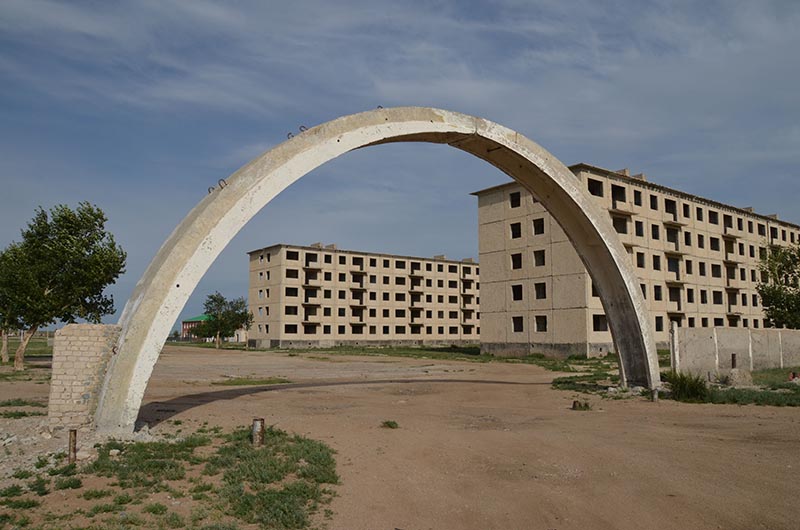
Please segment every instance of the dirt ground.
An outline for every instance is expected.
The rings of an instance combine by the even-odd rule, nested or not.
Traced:
[[[313,353],[218,352],[188,347],[167,347],[155,368],[140,417],[154,431],[167,428],[169,419],[228,427],[249,424],[254,417],[264,417],[268,424],[323,441],[336,450],[340,481],[328,525],[331,530],[604,529],[800,529],[800,409],[725,405],[695,405],[664,401],[652,404],[642,398],[614,400],[591,396],[592,411],[570,411],[574,394],[549,388],[554,374],[534,365],[445,361],[388,357],[351,357]],[[227,377],[286,377],[293,384],[265,387],[227,387],[210,385]],[[47,385],[0,383],[0,399],[11,397],[46,399]],[[7,430],[25,420],[0,420],[1,430]],[[395,420],[400,428],[392,430],[379,427],[384,420]]]

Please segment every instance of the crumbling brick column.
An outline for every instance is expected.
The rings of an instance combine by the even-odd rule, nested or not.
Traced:
[[[104,382],[108,363],[119,337],[121,329],[118,325],[89,324],[70,324],[56,332],[53,351],[52,373],[48,412],[50,427],[78,428],[92,425],[99,395]]]

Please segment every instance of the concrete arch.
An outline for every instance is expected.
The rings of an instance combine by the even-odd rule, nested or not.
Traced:
[[[564,229],[590,273],[601,294],[621,362],[622,380],[653,388],[659,381],[656,351],[638,281],[625,250],[612,227],[609,215],[595,204],[566,166],[537,144],[515,131],[484,119],[433,108],[403,107],[382,109],[341,117],[303,132],[269,150],[227,178],[226,185],[207,195],[181,222],[160,249],[135,288],[120,317],[121,334],[115,356],[111,359],[95,416],[96,428],[105,432],[132,432],[149,377],[171,328],[198,282],[226,245],[251,218],[285,188],[320,165],[354,149],[383,143],[404,142],[445,143],[491,163],[534,194]]]

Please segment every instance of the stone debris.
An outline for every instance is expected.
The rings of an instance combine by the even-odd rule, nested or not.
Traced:
[[[731,369],[728,375],[728,384],[733,387],[749,387],[753,386],[752,376],[749,370],[735,368]]]

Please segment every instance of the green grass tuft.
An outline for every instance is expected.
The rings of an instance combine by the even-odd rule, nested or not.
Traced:
[[[7,487],[1,490],[0,491],[0,497],[14,497],[21,496],[23,492],[22,486],[16,484]]]
[[[0,401],[0,407],[22,407],[26,406],[31,407],[46,407],[46,404],[40,402],[16,398],[11,400]]]
[[[60,477],[56,479],[54,486],[54,490],[74,489],[78,489],[82,487],[82,480],[77,477],[68,476],[66,477]]]
[[[98,489],[90,489],[85,491],[84,491],[81,497],[86,500],[91,500],[103,498],[113,495],[113,491],[105,489],[102,490]]]
[[[704,378],[698,375],[670,371],[661,374],[661,379],[670,384],[670,392],[671,398],[677,401],[688,402],[706,402],[709,396],[709,391]]]
[[[392,420],[386,420],[382,422],[381,427],[384,428],[391,429],[395,429],[399,428],[399,425],[396,421]]]
[[[28,489],[33,492],[40,496],[47,495],[49,492],[48,485],[50,481],[42,477],[37,476],[34,480],[28,483]]]
[[[0,504],[4,505],[11,509],[29,509],[34,508],[40,505],[40,501],[33,499],[23,498],[21,499],[7,499],[0,502]]]
[[[145,513],[149,513],[155,515],[161,515],[166,514],[168,510],[166,506],[160,503],[152,503],[143,507],[142,511]]]

